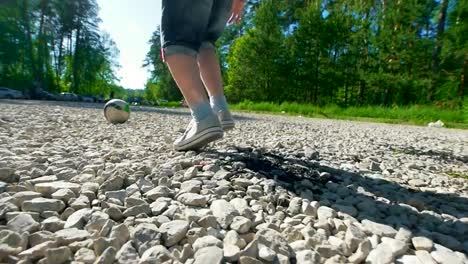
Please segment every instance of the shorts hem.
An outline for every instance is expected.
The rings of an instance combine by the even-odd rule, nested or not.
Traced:
[[[196,57],[198,55],[198,51],[197,51],[192,48],[180,45],[170,45],[166,47],[164,47],[164,55],[165,57],[176,54],[184,54]]]

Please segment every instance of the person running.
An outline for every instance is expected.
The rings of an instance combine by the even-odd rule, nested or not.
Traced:
[[[161,36],[162,57],[168,66],[172,76],[183,95],[191,111],[192,118],[183,135],[174,141],[174,149],[180,151],[196,149],[223,137],[225,131],[234,128],[234,121],[228,107],[223,88],[220,65],[215,49],[215,42],[221,35],[227,23],[238,23],[242,17],[244,5],[243,0],[162,0]],[[209,96],[207,99],[205,88]]]

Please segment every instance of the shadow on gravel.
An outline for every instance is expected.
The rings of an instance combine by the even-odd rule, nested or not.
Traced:
[[[417,149],[412,147],[404,148],[397,147],[393,147],[389,150],[395,151],[394,152],[417,156],[427,156],[438,160],[451,162],[456,161],[460,161],[466,163],[468,163],[468,156],[464,155],[466,156],[455,155],[451,152],[448,151],[432,150],[431,149],[427,150]]]
[[[468,223],[457,220],[468,216],[468,199],[453,194],[422,191],[380,178],[371,178],[355,173],[321,165],[316,161],[297,156],[288,156],[278,153],[263,153],[252,148],[238,149],[222,153],[215,150],[207,150],[207,155],[214,154],[221,157],[221,166],[227,170],[233,172],[233,177],[243,173],[252,172],[257,176],[275,180],[275,188],[283,188],[300,197],[317,201],[324,205],[334,208],[338,212],[342,212],[352,216],[360,221],[367,219],[378,223],[392,225],[397,231],[401,226],[411,230],[414,236],[420,235],[431,238],[436,242],[454,250],[464,251],[462,243],[466,241],[468,236]],[[287,207],[288,200],[278,201],[276,205]],[[235,162],[243,162],[240,166]]]
[[[56,106],[72,108],[100,109],[101,111],[104,107],[104,103],[90,103],[76,102],[54,101],[45,101],[31,100],[20,100],[0,99],[0,105],[3,103],[14,105],[41,105]],[[179,108],[181,109],[173,108],[164,108],[145,106],[131,106],[131,112],[145,112],[162,114],[169,115],[186,116],[190,116],[190,113],[187,108]],[[234,114],[233,116],[235,120],[254,120],[255,118],[237,115],[238,114]]]

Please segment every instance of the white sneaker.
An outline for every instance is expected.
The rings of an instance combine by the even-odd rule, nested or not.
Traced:
[[[229,111],[230,110],[219,110],[217,113],[218,118],[224,131],[227,131],[233,129],[235,126],[235,124],[231,114]]]
[[[190,150],[197,149],[209,143],[219,139],[223,137],[223,130],[221,126],[220,122],[214,113],[210,115],[199,121],[192,119],[189,124],[184,134],[175,141],[173,145],[175,150],[180,151]]]

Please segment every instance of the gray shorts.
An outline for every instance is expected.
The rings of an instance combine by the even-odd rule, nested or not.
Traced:
[[[226,25],[233,0],[162,0],[162,7],[161,32],[161,41],[163,57],[173,54],[181,53],[196,56],[200,48],[214,48],[214,44],[221,35]]]

